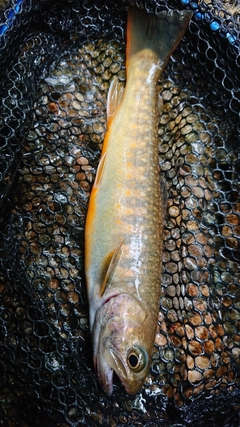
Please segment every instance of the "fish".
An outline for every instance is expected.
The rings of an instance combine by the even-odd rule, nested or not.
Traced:
[[[171,55],[185,33],[192,15],[191,11],[162,11],[156,16],[131,5],[128,9],[126,56],[126,84],[125,88],[115,77],[111,83],[107,100],[107,128],[94,184],[90,195],[85,224],[85,274],[89,305],[89,321],[92,340],[94,366],[101,385],[107,394],[111,395],[113,391],[113,372],[117,375],[128,394],[136,394],[143,386],[151,364],[158,318],[161,289],[161,277],[163,242],[164,208],[164,193],[159,176],[158,139],[158,121],[161,105],[157,91],[157,82]]]

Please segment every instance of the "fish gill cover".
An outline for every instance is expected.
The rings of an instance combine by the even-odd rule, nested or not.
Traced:
[[[168,202],[165,224],[161,304],[152,365],[145,385],[137,396],[129,397],[116,379],[113,397],[107,397],[99,385],[92,364],[92,352],[88,321],[88,308],[83,269],[83,235],[87,203],[94,179],[106,126],[106,101],[109,85],[114,76],[125,82],[125,37],[127,1],[55,1],[13,0],[1,11],[0,28],[1,99],[0,108],[0,200],[1,204],[0,281],[0,426],[80,426],[239,426],[240,406],[240,287],[239,106],[239,5],[237,1],[144,1],[135,3],[153,14],[165,9],[191,9],[194,13],[188,32],[170,61],[158,84],[163,101],[163,111],[159,119],[159,161],[162,177],[166,182]]]

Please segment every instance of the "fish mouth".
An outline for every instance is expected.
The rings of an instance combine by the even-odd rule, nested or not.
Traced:
[[[127,379],[127,372],[123,362],[119,355],[117,354],[113,348],[110,348],[109,350],[111,355],[114,366],[112,368],[115,372],[115,374],[117,369],[118,371],[118,375],[122,382],[125,380],[123,379]]]
[[[109,396],[112,395],[113,391],[113,370],[110,366],[106,365],[104,366],[104,370],[102,369],[96,361],[95,364],[95,369],[97,373],[99,381],[101,385],[104,390]]]
[[[114,371],[116,375],[117,375],[125,389],[126,392],[131,395],[136,394],[144,383],[144,379],[137,379],[136,376],[134,380],[133,377],[130,382],[129,380],[130,376],[122,359],[116,352],[113,348],[110,348],[109,350],[111,357],[111,367],[108,368],[112,370],[111,382],[113,379],[113,371]]]
[[[122,360],[116,353],[113,348],[109,348],[108,350],[110,354],[108,356],[108,364],[105,360],[99,363],[96,357],[94,365],[101,385],[105,392],[110,396],[113,391],[113,373],[114,371],[125,387],[125,381],[127,377],[127,373]]]
[[[110,349],[110,356],[108,353],[107,362],[104,357],[104,354],[106,354],[106,350],[100,351],[101,346],[99,342],[100,331],[101,327],[101,322],[96,323],[96,318],[94,323],[95,329],[95,338],[93,348],[94,346],[94,368],[97,375],[100,383],[102,387],[109,396],[113,393],[113,373],[114,369],[111,365],[112,359],[114,360],[117,357],[111,357],[112,354],[115,353],[113,349]],[[118,297],[119,293],[113,292],[115,293],[111,293],[104,298],[99,308],[101,309],[112,299]]]
[[[140,382],[136,381],[129,383],[128,380],[128,374],[126,369],[122,360],[113,348],[109,348],[109,355],[108,360],[109,364],[104,361],[102,365],[96,362],[95,368],[101,385],[105,392],[110,396],[113,392],[113,375],[114,371],[124,387],[126,392],[131,395],[136,394],[141,386],[143,382],[141,380]]]

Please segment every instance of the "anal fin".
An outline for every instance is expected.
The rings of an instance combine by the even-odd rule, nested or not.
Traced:
[[[118,107],[121,103],[124,91],[124,87],[123,84],[121,84],[117,78],[116,76],[112,81],[110,85],[108,94],[107,103],[107,121],[109,122],[114,116]]]
[[[99,162],[95,179],[94,184],[94,188],[99,187],[102,177],[104,169],[105,162],[106,158],[106,153],[103,153],[101,157]]]

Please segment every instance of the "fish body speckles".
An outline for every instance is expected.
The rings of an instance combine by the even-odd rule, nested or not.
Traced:
[[[85,268],[90,309],[90,325],[92,336],[95,367],[101,384],[107,393],[111,395],[113,388],[113,370],[118,375],[128,393],[134,394],[141,388],[148,372],[151,361],[159,308],[164,203],[160,186],[158,164],[158,99],[156,84],[161,72],[166,64],[169,56],[176,47],[185,31],[191,17],[191,12],[163,12],[157,17],[129,7],[127,31],[127,81],[125,89],[115,80],[111,85],[108,98],[108,128],[104,141],[102,153],[88,208],[85,233]]]

